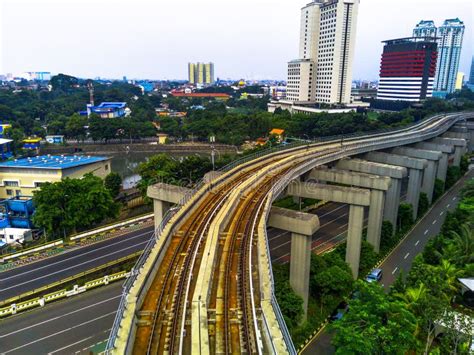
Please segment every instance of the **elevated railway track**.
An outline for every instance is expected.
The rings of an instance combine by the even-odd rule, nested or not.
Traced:
[[[136,268],[135,277],[130,279],[125,288],[124,296],[108,344],[108,351],[119,353],[150,354],[161,353],[175,354],[206,353],[248,353],[257,354],[274,352],[273,342],[284,341],[288,352],[295,353],[277,305],[273,307],[280,330],[270,330],[264,326],[265,320],[261,310],[263,288],[270,286],[261,283],[260,257],[268,250],[259,250],[255,237],[261,222],[269,214],[262,212],[283,190],[290,181],[316,166],[340,159],[344,157],[416,142],[434,137],[444,132],[456,122],[466,118],[463,114],[450,115],[439,115],[400,130],[361,136],[329,139],[322,142],[310,142],[243,162],[237,166],[232,166],[220,177],[207,184],[201,184],[191,195],[186,197],[181,208],[173,211],[166,217],[157,232],[156,239],[148,247]],[[190,305],[199,300],[199,316],[195,317]]]

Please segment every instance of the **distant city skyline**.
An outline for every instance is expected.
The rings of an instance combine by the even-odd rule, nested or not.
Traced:
[[[300,9],[310,1],[306,0],[293,1],[243,0],[237,2],[176,0],[153,1],[149,0],[71,0],[66,2],[57,0],[2,0],[0,4],[0,73],[20,73],[30,71],[48,71],[86,77],[122,78],[173,79],[187,80],[187,62],[211,61],[216,64],[215,78],[286,80],[287,61],[294,59],[298,50]],[[441,24],[445,19],[458,17],[466,24],[466,29],[459,71],[469,74],[473,51],[473,5],[471,0],[439,1],[417,0],[415,5],[412,0],[362,0],[359,9],[353,79],[378,79],[382,40],[411,36],[413,27],[421,20],[431,20]]]

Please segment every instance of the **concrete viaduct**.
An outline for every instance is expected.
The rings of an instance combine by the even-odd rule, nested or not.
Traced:
[[[448,165],[459,166],[462,155],[466,153],[470,143],[470,131],[464,130],[455,126],[443,135],[421,143],[388,149],[380,152],[370,152],[354,158],[345,158],[331,164],[331,169],[327,166],[319,166],[304,174],[288,185],[285,193],[290,196],[350,204],[346,257],[346,262],[350,265],[354,278],[358,277],[361,243],[363,230],[364,208],[368,208],[367,240],[379,253],[382,221],[389,221],[395,230],[397,222],[398,209],[401,199],[402,180],[408,177],[406,201],[412,205],[414,218],[416,220],[420,193],[425,192],[431,204],[436,177],[444,181]],[[311,244],[312,236],[319,228],[319,221],[316,215],[273,207],[266,225],[291,232],[290,282],[293,288],[304,300],[304,309],[306,314],[308,298]],[[190,189],[159,183],[148,188],[147,195],[153,200],[156,226],[160,224],[164,215],[171,206],[180,202]],[[205,175],[204,181],[211,181],[218,176],[219,172],[211,172]]]
[[[245,210],[239,207],[251,192],[260,188],[275,176],[277,180],[269,192],[268,204],[254,204],[258,199],[247,201],[256,209],[263,209],[261,224],[255,217],[253,226],[258,226],[258,271],[260,275],[261,315],[265,320],[255,321],[255,332],[244,346],[271,349],[270,353],[295,352],[285,326],[278,315],[279,309],[274,303],[272,293],[271,268],[267,243],[264,239],[266,225],[291,232],[290,283],[295,291],[303,298],[306,313],[308,300],[312,235],[320,228],[318,215],[272,207],[270,202],[283,195],[344,203],[349,205],[349,221],[347,237],[346,260],[350,267],[354,278],[358,277],[360,254],[364,223],[364,214],[368,214],[367,239],[377,253],[380,249],[382,223],[387,220],[396,228],[398,210],[401,199],[413,206],[413,218],[417,217],[420,193],[425,193],[431,203],[436,179],[445,180],[448,166],[460,166],[462,154],[474,149],[474,124],[466,119],[474,119],[474,112],[433,117],[415,126],[390,133],[360,137],[342,142],[319,143],[297,148],[294,153],[283,153],[272,158],[259,157],[225,173],[213,172],[207,175],[200,190],[191,192],[186,188],[160,184],[149,186],[147,194],[153,201],[157,235],[172,235],[176,230],[174,224],[183,223],[197,208],[199,201],[213,193],[214,187],[230,183],[233,171],[239,171],[239,176],[253,168],[254,172],[222,198],[222,208],[203,213],[210,218],[209,230],[204,254],[189,249],[179,254],[181,258],[203,255],[199,273],[192,274],[193,270],[177,268],[181,273],[190,273],[187,291],[191,282],[196,282],[201,293],[192,295],[192,308],[188,308],[187,298],[183,303],[181,333],[177,333],[182,345],[182,331],[188,327],[184,320],[192,313],[192,352],[209,353],[209,334],[207,314],[214,314],[207,309],[208,287],[210,278],[208,270],[200,282],[202,272],[216,263],[215,255],[225,235],[223,226],[232,223],[231,211]],[[147,249],[136,267],[138,271],[125,288],[125,293],[109,340],[108,349],[130,354],[137,327],[137,315],[154,276],[169,244],[169,238],[160,238]],[[174,203],[177,211],[169,220],[167,212]],[[291,167],[288,173],[281,179],[281,169]],[[262,322],[267,325],[262,328],[257,325]],[[251,276],[252,262],[248,261]]]

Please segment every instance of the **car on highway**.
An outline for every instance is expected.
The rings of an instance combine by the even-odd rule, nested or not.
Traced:
[[[349,307],[347,303],[348,302],[342,301],[331,314],[329,317],[329,320],[332,321],[340,320],[344,315],[344,314],[348,312],[349,308]]]
[[[382,276],[382,269],[376,268],[375,268],[367,275],[366,280],[368,282],[378,282],[381,280]]]

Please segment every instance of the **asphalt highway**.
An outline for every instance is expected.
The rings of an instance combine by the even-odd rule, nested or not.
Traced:
[[[138,251],[142,250],[151,236],[154,228],[151,226],[143,229],[136,230],[126,234],[66,252],[29,264],[0,273],[0,301],[4,300],[41,287],[110,262]]]
[[[35,309],[0,321],[0,354],[63,354],[88,353],[89,348],[107,339],[119,304],[122,288],[122,283],[118,282],[111,285],[97,289],[75,297],[47,305],[40,309]]]
[[[391,285],[395,280],[401,269],[405,274],[410,270],[414,257],[422,252],[427,241],[438,234],[444,221],[447,211],[451,211],[455,209],[459,200],[459,193],[467,179],[474,177],[474,169],[471,169],[450,191],[436,202],[428,213],[416,225],[397,248],[388,256],[382,264],[383,276],[381,282],[385,289],[388,291]],[[334,354],[334,349],[331,344],[332,335],[324,330],[317,335],[301,353],[303,355],[319,355]]]

